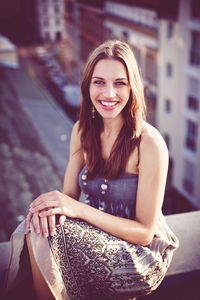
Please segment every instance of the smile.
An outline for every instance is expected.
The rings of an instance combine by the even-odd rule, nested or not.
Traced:
[[[99,101],[103,106],[108,107],[112,107],[114,106],[119,102],[115,101],[108,101],[110,102],[106,101]]]

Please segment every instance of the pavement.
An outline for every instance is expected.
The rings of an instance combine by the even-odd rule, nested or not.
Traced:
[[[27,214],[29,206],[32,200],[40,194],[55,189],[61,190],[63,178],[69,155],[69,142],[73,123],[62,110],[46,89],[39,84],[33,74],[29,74],[23,69],[13,69],[4,67],[0,67],[0,174],[0,202],[1,206],[0,215],[0,242],[8,241],[12,232],[20,222],[24,219]]]

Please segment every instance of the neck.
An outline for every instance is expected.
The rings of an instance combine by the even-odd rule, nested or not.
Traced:
[[[113,134],[118,134],[120,131],[124,123],[124,120],[122,116],[121,115],[117,118],[111,119],[103,119],[103,133],[107,136],[109,136]]]

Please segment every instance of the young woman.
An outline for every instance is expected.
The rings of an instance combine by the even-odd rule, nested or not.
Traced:
[[[168,168],[168,153],[165,143],[157,130],[145,121],[145,104],[142,83],[137,64],[132,51],[126,43],[119,41],[108,41],[99,46],[90,56],[85,68],[81,87],[82,95],[82,103],[80,119],[74,126],[71,137],[70,156],[64,179],[63,192],[54,191],[41,195],[32,202],[26,223],[26,230],[23,222],[17,230],[26,236],[36,294],[38,299],[73,299],[77,300],[86,299],[128,299],[147,294],[156,288],[162,280],[170,263],[173,252],[178,246],[178,241],[167,225],[161,212]],[[83,201],[78,201],[82,190],[85,196]],[[13,271],[9,275],[14,278]],[[8,285],[12,284],[11,278]]]

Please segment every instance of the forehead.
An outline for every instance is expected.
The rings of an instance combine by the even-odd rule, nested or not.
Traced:
[[[110,76],[117,78],[128,78],[126,69],[123,63],[118,60],[114,59],[101,59],[101,60],[97,62],[94,68],[93,75],[91,76],[95,77],[94,76],[106,78]]]

